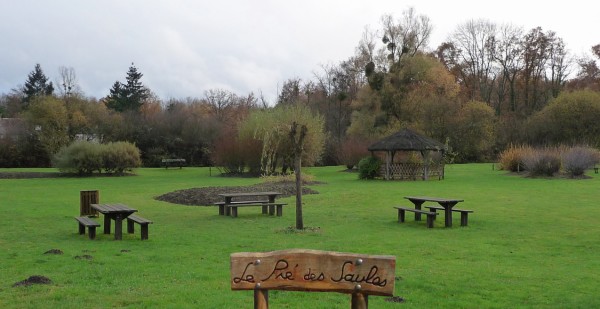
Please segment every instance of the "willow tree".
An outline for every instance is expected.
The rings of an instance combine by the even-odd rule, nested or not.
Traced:
[[[277,169],[281,167],[281,172],[285,174],[292,165],[292,161],[294,157],[294,148],[291,140],[289,136],[291,130],[291,126],[294,122],[301,126],[305,125],[308,131],[304,139],[303,151],[301,155],[302,162],[308,166],[315,164],[320,159],[325,141],[324,124],[324,120],[321,115],[312,113],[308,107],[301,105],[287,105],[265,110],[257,110],[251,113],[247,119],[241,123],[238,129],[240,142],[251,140],[261,143],[262,149],[260,161],[261,175],[272,175],[277,173]]]

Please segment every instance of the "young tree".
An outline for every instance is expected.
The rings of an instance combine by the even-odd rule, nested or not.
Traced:
[[[24,102],[27,106],[34,97],[40,96],[51,95],[53,94],[54,88],[52,82],[48,82],[48,78],[46,76],[43,72],[41,67],[39,63],[35,65],[34,70],[29,74],[27,79],[23,88],[24,98]]]
[[[303,223],[302,204],[302,191],[301,162],[302,154],[304,150],[304,140],[307,134],[308,129],[306,125],[302,124],[298,133],[298,123],[293,122],[289,134],[293,150],[294,166],[295,173],[296,193],[296,229],[300,230],[304,229]]]

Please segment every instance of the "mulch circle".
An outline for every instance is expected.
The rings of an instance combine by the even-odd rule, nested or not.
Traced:
[[[34,284],[49,284],[53,282],[48,278],[44,276],[34,275],[35,276],[30,276],[29,278],[19,282],[15,283],[12,285],[13,287],[26,286],[30,286]]]
[[[175,191],[164,194],[154,198],[158,200],[176,204],[191,206],[212,206],[216,202],[222,201],[223,198],[218,194],[234,192],[254,192],[273,191],[281,193],[277,198],[282,198],[296,195],[296,191],[295,182],[267,182],[249,186],[223,187],[212,187],[194,188]],[[306,187],[302,187],[302,194],[318,194],[319,192]],[[322,184],[321,182],[310,182],[303,185],[313,185]]]

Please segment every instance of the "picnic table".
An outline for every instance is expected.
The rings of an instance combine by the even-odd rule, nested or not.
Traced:
[[[415,205],[415,209],[420,210],[423,203],[428,202],[437,202],[440,206],[444,208],[445,218],[445,227],[452,227],[452,209],[457,203],[465,201],[463,199],[443,198],[434,197],[416,196],[405,196],[404,198],[409,200]],[[421,213],[415,211],[415,221],[421,221]]]
[[[233,217],[237,217],[237,207],[254,206],[262,206],[262,214],[270,213],[268,214],[273,215],[275,211],[275,207],[277,206],[277,215],[281,217],[283,203],[275,203],[276,197],[282,193],[276,192],[268,191],[266,192],[248,192],[226,193],[219,194],[219,196],[223,197],[223,202],[218,202],[214,204],[219,206],[219,215],[228,215]],[[259,198],[256,200],[248,200],[249,197],[254,197]]]
[[[91,204],[91,207],[104,215],[104,234],[110,234],[111,226],[111,220],[115,220],[115,240],[122,240],[122,224],[123,220],[133,213],[138,211],[135,209],[133,209],[123,204],[117,203],[115,204]]]

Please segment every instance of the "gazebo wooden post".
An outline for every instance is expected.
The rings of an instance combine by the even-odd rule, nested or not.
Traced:
[[[429,172],[429,165],[430,151],[426,150],[422,151],[421,152],[422,158],[424,163],[423,168],[423,175],[422,179],[424,180],[428,180]]]
[[[385,178],[386,180],[390,180],[391,170],[391,163],[393,156],[393,155],[392,151],[387,151],[386,158],[386,174]]]

